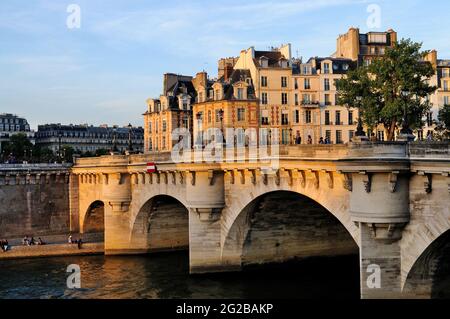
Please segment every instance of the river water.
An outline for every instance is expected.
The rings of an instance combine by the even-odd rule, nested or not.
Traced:
[[[252,268],[239,273],[196,275],[189,275],[188,252],[176,252],[143,256],[112,257],[98,256],[77,256],[56,258],[0,261],[0,298],[16,299],[31,298],[91,298],[95,299],[116,298],[151,298],[249,298],[253,299],[276,298],[324,298],[355,299],[359,298],[359,269],[358,256],[310,259],[286,264]],[[70,264],[78,264],[81,270],[81,289],[73,290],[67,288],[66,281],[69,275],[66,271]]]

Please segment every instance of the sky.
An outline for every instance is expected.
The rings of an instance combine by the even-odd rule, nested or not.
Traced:
[[[143,125],[142,113],[146,110],[146,99],[159,96],[162,88],[162,75],[168,72],[190,75],[205,70],[214,78],[217,74],[217,60],[222,57],[238,56],[240,51],[253,46],[260,51],[291,42],[293,55],[307,59],[313,56],[330,56],[335,50],[337,37],[352,27],[359,27],[362,32],[396,30],[401,38],[410,38],[423,44],[423,49],[436,49],[440,58],[450,58],[450,18],[450,0],[372,0],[277,0],[177,1],[125,0],[0,0],[0,113],[13,113],[26,118],[35,130],[38,124],[54,123],[75,124]],[[375,4],[380,10],[378,23],[372,23],[373,11],[367,12]]]

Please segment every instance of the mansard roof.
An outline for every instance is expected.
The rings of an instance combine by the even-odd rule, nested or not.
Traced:
[[[259,61],[262,57],[268,60],[268,66],[271,67],[278,67],[279,65],[279,61],[282,60],[286,60],[286,58],[278,51],[255,51],[255,57],[254,62],[257,67],[261,66],[260,65]]]

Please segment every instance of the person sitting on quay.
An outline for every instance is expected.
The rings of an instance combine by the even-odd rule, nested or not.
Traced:
[[[78,249],[82,249],[82,245],[83,243],[81,238],[77,241]]]
[[[36,245],[36,241],[35,241],[34,237],[31,237],[31,238],[29,242],[29,246],[31,246]]]
[[[29,246],[29,242],[28,235],[27,235],[23,238],[22,243],[22,245],[25,246]]]
[[[37,243],[37,245],[46,245],[46,243],[42,241],[44,240],[41,239],[41,237],[39,237]]]
[[[74,244],[73,238],[71,234],[69,234],[68,241],[69,244]]]
[[[7,252],[9,249],[9,244],[7,239],[4,239],[0,241],[0,245],[2,250],[4,251],[2,252]]]
[[[320,137],[319,142],[319,144],[325,144],[323,137]]]

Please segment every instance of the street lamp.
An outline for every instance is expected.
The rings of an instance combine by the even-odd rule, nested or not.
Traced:
[[[118,152],[117,143],[117,131],[116,127],[113,127],[113,144],[112,153],[114,153]]]
[[[202,143],[201,133],[202,129],[201,124],[202,126],[202,116],[203,116],[202,112],[198,112],[197,114],[196,112],[197,126],[197,131],[196,144],[195,142],[196,147],[200,147],[203,145],[199,145]]]
[[[61,146],[62,133],[59,129],[58,131],[58,156],[60,160],[61,161],[62,161]]]
[[[363,125],[361,113],[362,98],[361,96],[357,96],[356,99],[358,106],[358,123],[357,130],[355,134],[355,136],[360,137],[365,137],[366,135],[363,128]]]
[[[128,148],[129,152],[132,152],[133,151],[132,138],[132,128],[133,128],[130,122],[128,126],[129,131],[128,142]]]
[[[408,116],[407,112],[408,100],[410,93],[408,90],[402,90],[401,94],[404,101],[404,105],[402,127],[400,133],[404,135],[412,135],[413,132],[412,131],[409,126]]]
[[[223,137],[223,144],[226,144],[224,128],[223,124],[224,114],[224,110],[222,109],[221,108],[218,112],[219,117],[221,124],[221,129]]]

